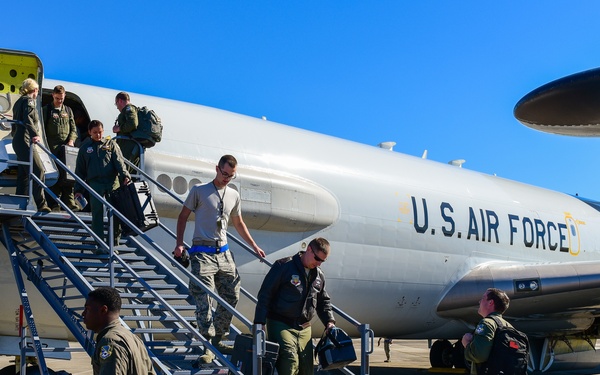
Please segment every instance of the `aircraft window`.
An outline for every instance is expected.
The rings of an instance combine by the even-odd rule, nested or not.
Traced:
[[[190,180],[189,185],[189,189],[190,191],[193,186],[201,183],[201,181],[195,178],[194,178]]]
[[[600,211],[600,202],[585,198],[579,197],[580,196],[575,196],[575,198],[577,198],[585,203],[586,203],[596,210]]]
[[[157,179],[158,182],[164,186],[169,190],[171,190],[173,186],[172,185],[172,181],[170,177],[168,175],[164,174],[160,174]]]
[[[180,176],[177,176],[173,181],[173,188],[176,193],[182,195],[186,193],[188,189],[188,185],[186,179]]]

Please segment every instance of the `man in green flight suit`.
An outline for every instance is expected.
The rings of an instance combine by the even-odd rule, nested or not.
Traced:
[[[89,293],[82,313],[83,321],[88,329],[97,334],[95,351],[91,361],[94,375],[146,375],[155,374],[147,349],[141,339],[133,334],[130,330],[122,325],[119,318],[122,304],[120,294],[116,289],[109,287],[101,287]]]
[[[116,96],[115,101],[115,105],[120,112],[113,128],[113,132],[120,136],[125,136],[129,139],[117,139],[117,143],[121,149],[123,156],[133,164],[139,167],[140,163],[140,146],[137,141],[133,140],[130,135],[138,128],[138,111],[137,107],[130,103],[130,98],[128,93],[124,92],[119,92]],[[135,171],[128,167],[129,173],[135,173]]]
[[[103,138],[104,131],[102,122],[93,119],[88,126],[90,137],[86,139],[79,149],[76,164],[76,175],[85,181],[95,192],[104,197],[108,197],[109,194],[120,186],[120,184],[127,185],[131,178],[127,170],[119,147],[114,140]],[[97,199],[90,195],[90,201],[92,217],[92,231],[102,239],[104,234],[103,211],[103,204]],[[83,194],[85,190],[81,184],[75,183],[75,195],[77,199]],[[120,231],[119,225],[115,225],[115,242],[118,242]]]
[[[495,333],[498,325],[490,316],[497,316],[506,326],[512,326],[501,315],[508,309],[510,301],[509,298],[505,292],[496,288],[488,288],[479,302],[478,314],[484,318],[480,321],[473,333],[466,333],[463,337],[461,341],[464,348],[465,359],[472,363],[470,374],[475,375],[478,373],[478,369],[481,364],[488,361],[494,340]]]
[[[67,93],[62,85],[58,85],[54,87],[52,95],[53,101],[45,106],[43,110],[45,132],[49,149],[56,157],[64,157],[64,144],[73,147],[74,143],[77,138],[77,133],[75,121],[71,108],[63,104]],[[75,210],[78,208],[74,201],[73,182],[67,180],[67,173],[61,168],[59,168],[59,177],[57,182],[50,188],[53,193],[67,205],[70,209]],[[48,204],[53,211],[58,210],[60,207],[56,201],[48,196]]]

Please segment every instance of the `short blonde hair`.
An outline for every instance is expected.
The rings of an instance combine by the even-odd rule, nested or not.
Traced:
[[[35,91],[35,89],[39,89],[39,85],[38,84],[35,80],[31,78],[28,78],[24,80],[20,89],[20,94],[22,95],[26,95],[31,93]]]

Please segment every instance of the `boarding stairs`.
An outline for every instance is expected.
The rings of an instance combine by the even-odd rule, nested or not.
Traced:
[[[265,354],[264,331],[258,330],[250,321],[203,284],[185,268],[174,260],[171,253],[162,248],[93,191],[87,190],[103,202],[106,208],[105,228],[108,235],[113,238],[114,219],[118,218],[133,230],[134,234],[123,238],[114,246],[110,240],[108,245],[91,231],[91,215],[84,213],[75,213],[59,201],[65,212],[41,214],[34,211],[25,204],[9,205],[2,202],[15,200],[14,196],[0,197],[0,216],[2,228],[0,239],[8,251],[29,326],[33,349],[27,349],[30,355],[34,352],[41,373],[48,373],[34,317],[44,312],[31,310],[21,271],[37,288],[85,351],[92,357],[95,349],[94,334],[86,329],[81,315],[88,292],[98,287],[111,286],[119,289],[123,301],[121,313],[122,322],[144,341],[158,374],[242,374],[228,356],[222,355],[196,329],[194,300],[189,296],[188,281],[196,283],[227,309],[254,334],[254,374],[260,374],[262,356]],[[374,335],[367,324],[360,324],[336,308],[335,313],[356,325],[361,335],[361,374],[369,374],[369,355],[372,351]],[[213,364],[199,365],[197,360],[206,347],[217,355]],[[140,176],[156,184],[165,192],[170,192],[140,169],[136,168]],[[154,231],[160,230],[175,238],[174,233],[161,224]],[[242,241],[230,235],[230,240],[251,251]],[[231,339],[241,332],[232,324],[230,334]],[[55,163],[78,179],[63,163],[56,159]],[[31,173],[32,183],[43,183]],[[242,293],[252,300],[257,300],[242,288]],[[46,194],[56,198],[50,190],[45,188]],[[346,374],[353,374],[347,369],[342,369]]]

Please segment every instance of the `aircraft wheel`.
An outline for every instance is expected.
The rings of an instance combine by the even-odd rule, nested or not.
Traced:
[[[453,357],[453,345],[447,340],[437,340],[432,346],[430,350],[430,363],[432,367],[445,368],[453,368],[453,363],[452,359]]]
[[[459,369],[463,369],[468,368],[468,365],[464,357],[464,348],[462,345],[461,341],[459,341],[454,344],[453,355],[452,361],[455,368]]]

